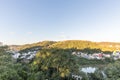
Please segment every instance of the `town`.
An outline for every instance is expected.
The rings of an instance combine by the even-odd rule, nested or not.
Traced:
[[[114,58],[112,59],[116,60],[120,59],[120,51],[116,50],[118,51],[115,51],[111,54],[106,54],[102,52],[100,53],[95,53],[91,54],[80,52],[72,52],[72,55],[76,55],[76,56],[88,59],[95,59],[102,60],[106,58]]]

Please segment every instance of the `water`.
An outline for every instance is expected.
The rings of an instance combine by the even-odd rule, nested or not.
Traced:
[[[86,73],[94,73],[96,69],[95,67],[86,67],[84,68],[83,68],[80,70]]]

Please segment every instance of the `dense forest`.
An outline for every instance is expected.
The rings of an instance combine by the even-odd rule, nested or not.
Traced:
[[[77,66],[77,59],[73,56],[69,54],[68,50],[58,49],[43,49],[37,52],[36,57],[28,63],[22,62],[21,63],[18,59],[17,61],[11,57],[11,53],[5,51],[8,51],[8,47],[0,47],[0,80],[47,80],[45,79],[52,80],[64,80],[68,79],[67,80],[71,79],[71,73],[76,73],[76,74],[80,72],[78,72],[79,66],[78,64]]]
[[[117,71],[120,69],[120,65],[119,60],[114,62],[108,61],[107,62],[98,60],[91,60],[91,61],[84,59],[77,58],[77,57],[70,54],[68,53],[72,52],[71,50],[67,49],[63,49],[53,48],[45,49],[45,48],[38,51],[34,59],[33,59],[28,63],[22,62],[18,60],[13,59],[9,50],[7,46],[3,47],[5,46],[1,47],[0,48],[0,80],[47,80],[76,80],[76,79],[71,77],[73,74],[82,76],[82,80],[114,80],[119,80],[119,77],[120,71]],[[97,69],[94,73],[87,73],[87,74],[81,71],[79,71],[81,66],[89,63],[97,64],[100,65],[97,63],[102,63],[106,64],[106,67],[102,69],[102,72],[101,70],[101,69]],[[101,73],[104,71],[106,75],[106,77]]]
[[[105,42],[99,43],[88,41],[74,40],[71,40],[67,41],[62,41],[58,42],[52,41],[46,41],[30,44],[23,45],[19,46],[20,45],[5,46],[1,46],[0,49],[0,80],[77,80],[71,76],[74,75],[72,74],[82,76],[82,80],[119,80],[119,78],[120,70],[119,72],[120,67],[119,60],[114,61],[113,59],[107,58],[103,60],[96,60],[98,59],[93,60],[89,60],[84,58],[80,58],[76,56],[71,54],[74,51],[80,51],[86,53],[86,52],[91,54],[91,53],[95,52],[99,52],[110,53],[114,50],[119,49],[119,43],[111,43]],[[12,56],[13,52],[12,54],[11,49],[12,51],[17,50],[20,54],[27,53],[37,51],[34,58],[30,59],[29,63],[28,61],[27,63],[25,58],[23,60],[19,58],[18,59],[14,59]],[[94,73],[87,73],[80,71],[81,67],[88,65],[86,66],[92,66],[96,65],[98,66],[102,65],[103,66],[102,69],[98,67]],[[103,76],[103,71],[106,74],[104,75]],[[111,46],[112,44],[112,48]]]

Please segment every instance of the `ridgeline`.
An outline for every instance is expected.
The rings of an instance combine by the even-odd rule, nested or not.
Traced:
[[[56,48],[65,49],[69,49],[74,48],[72,49],[77,49],[81,50],[86,48],[93,49],[99,49],[103,51],[110,51],[119,50],[120,48],[120,43],[110,42],[96,42],[81,40],[68,40],[64,41],[44,41],[31,44],[27,44],[18,46],[13,45],[15,46],[9,46],[13,49],[18,50],[22,50],[31,48],[35,47],[48,48]]]

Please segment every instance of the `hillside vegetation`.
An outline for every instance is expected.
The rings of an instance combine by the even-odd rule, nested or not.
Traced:
[[[48,46],[53,44],[57,42],[54,41],[44,41],[40,42],[30,44],[20,45],[19,46],[17,45],[18,46],[14,45],[10,45],[9,47],[14,50],[18,50],[31,49],[37,47],[41,47],[41,48],[45,47],[49,47]]]
[[[101,49],[103,51],[110,51],[119,50],[120,48],[120,43],[110,42],[93,42],[89,41],[77,40],[66,40],[68,41],[64,41],[58,42],[49,46],[50,47],[55,48],[53,47],[57,48],[68,49],[72,48],[79,49],[83,49],[87,48],[94,49]]]
[[[18,50],[28,49],[34,47],[49,48],[54,48],[67,49],[71,49],[71,48],[75,49],[79,49],[79,50],[87,48],[94,49],[101,49],[103,51],[110,51],[119,50],[120,48],[120,43],[110,42],[94,42],[90,41],[78,40],[68,40],[64,41],[57,41],[59,42],[51,41],[45,41],[36,43],[23,45],[15,47],[12,47]]]

